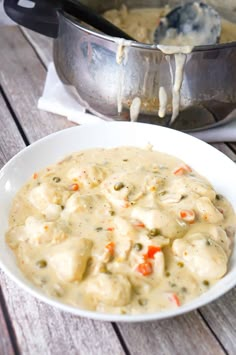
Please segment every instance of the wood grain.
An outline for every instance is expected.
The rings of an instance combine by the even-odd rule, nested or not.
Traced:
[[[107,324],[84,320],[59,312],[37,302],[31,297],[16,288],[7,278],[4,282],[5,297],[13,297],[7,303],[10,311],[21,347],[28,354],[30,350],[27,340],[33,349],[40,349],[39,345],[44,339],[53,340],[51,345],[43,346],[42,352],[50,353],[55,345],[55,351],[73,353],[76,346],[80,346],[80,353],[92,354],[97,348],[97,354],[102,353],[108,354],[110,353],[119,354],[122,350],[113,333]],[[231,338],[235,332],[227,333],[228,323],[235,325],[233,320],[224,323],[224,315],[236,318],[236,312],[230,304],[224,304],[224,308],[219,322],[217,318],[218,302],[222,302],[223,298],[221,300],[201,309],[201,313],[212,328],[212,332],[197,311],[174,319],[143,324],[118,324],[120,332],[131,354],[220,354],[224,353],[214,334],[219,338],[225,348],[229,350],[232,354],[236,352],[236,347]],[[37,40],[38,35],[34,35],[34,43],[28,44],[20,31],[15,28],[10,31],[5,31],[0,40],[0,48],[7,48],[6,52],[0,60],[0,67],[4,69],[0,76],[4,90],[7,94],[17,116],[25,131],[27,138],[31,142],[47,134],[65,127],[69,125],[66,120],[53,115],[45,114],[36,110],[36,103],[43,86],[45,75],[43,67],[39,65],[38,57],[46,64],[45,59],[49,55],[46,53],[43,60],[42,52],[45,48],[38,52],[37,44],[41,42]],[[96,333],[95,340],[96,346],[90,350],[91,342],[87,346],[88,339],[85,334],[92,330]],[[33,334],[38,334],[39,344],[34,344],[27,334],[36,325],[37,331]],[[235,156],[226,145],[221,144],[216,147],[228,155]],[[22,301],[24,309],[19,311],[19,297]],[[108,341],[108,349],[99,350]],[[59,343],[63,338],[63,348],[54,343]],[[26,330],[22,330],[21,321],[23,319]],[[4,64],[6,57],[10,58],[8,65]],[[225,329],[220,329],[220,322],[225,325]],[[29,316],[26,310],[31,309]],[[110,350],[113,344],[115,349]],[[17,76],[12,78],[12,73]],[[49,346],[49,352],[47,352],[47,346]],[[232,297],[228,295],[224,297]]]
[[[40,354],[51,355],[60,355],[64,354],[77,355],[87,355],[120,354],[124,354],[122,348],[110,323],[97,322],[67,314],[40,302],[20,289],[7,277],[1,274],[1,279],[4,285],[3,291],[6,298],[9,311],[17,337],[20,349],[23,354],[36,355]]]
[[[10,118],[9,112],[0,93],[0,96],[0,150],[0,169],[3,165],[3,164],[24,147],[24,143],[22,138],[17,129],[14,123]],[[0,354],[7,355],[15,354],[12,345],[11,340],[5,319],[6,315],[2,308],[4,301],[2,298],[2,287],[5,287],[0,277]]]
[[[120,325],[121,333],[125,338],[128,346],[132,350],[132,354],[140,354],[187,355],[191,354],[198,355],[206,354],[211,355],[219,355],[224,354],[224,351],[220,348],[218,343],[209,331],[209,330],[205,323],[199,318],[199,314],[196,312],[192,312],[186,315],[174,318],[170,320],[164,320],[157,322],[143,323],[131,325],[129,324],[124,324]]]
[[[202,308],[201,312],[214,333],[215,333],[220,341],[224,346],[229,355],[236,355],[236,288],[235,288],[229,292],[218,300],[214,302],[210,305]]]
[[[52,58],[53,44],[53,40],[50,38],[30,30],[23,27],[21,27],[21,30],[24,35],[27,39],[33,48],[34,48],[45,67],[48,67],[49,63],[53,60]]]
[[[0,304],[0,330],[1,334],[0,339],[0,350],[1,354],[12,355],[14,354],[14,351],[11,342],[6,323],[3,312],[1,308],[1,302]]]
[[[37,109],[37,103],[39,98],[42,94],[46,75],[46,70],[40,62],[31,45],[27,42],[20,29],[15,26],[1,28],[0,43],[1,52],[0,59],[0,81],[4,91],[7,96],[22,127],[26,136],[30,138],[31,142],[51,133],[74,125],[63,118]]]
[[[21,352],[27,355],[50,354],[57,355],[66,354],[81,355],[110,354],[113,352],[116,354],[124,354],[123,349],[111,324],[109,323],[100,323],[66,314],[49,306],[43,304],[20,289],[7,277],[1,271],[0,276],[0,281],[4,297]],[[10,159],[15,154],[24,147],[24,142],[1,96],[0,99],[0,167]],[[11,355],[10,343],[7,343],[7,335],[4,320],[0,315],[0,355]],[[28,103],[26,92],[21,99],[21,105],[17,107],[17,112],[20,116],[25,112],[30,111],[31,107]],[[49,125],[42,130],[33,128],[32,133],[29,137],[31,141],[38,138],[48,130]],[[30,126],[32,126],[32,120],[25,122],[26,132],[30,131]],[[9,74],[15,63],[9,62]],[[56,126],[57,130],[61,128],[60,122]],[[14,88],[6,88],[3,84],[4,89],[14,90]],[[38,60],[39,71],[42,66]],[[19,94],[15,87],[15,95]],[[23,113],[18,108],[22,108]],[[63,123],[66,127],[67,122]],[[58,122],[56,118],[54,122]],[[5,352],[5,349],[10,350]]]

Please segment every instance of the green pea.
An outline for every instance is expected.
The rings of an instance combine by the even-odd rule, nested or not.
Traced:
[[[150,230],[149,229],[148,236],[149,237],[154,237],[160,234],[159,229],[155,228],[154,228]]]
[[[36,263],[36,266],[40,268],[44,268],[47,267],[47,261],[42,259],[40,261],[39,259]]]
[[[209,286],[210,284],[208,280],[204,280],[203,283],[205,286]]]
[[[61,178],[60,178],[56,176],[54,178],[53,176],[53,181],[57,183],[61,181]]]
[[[123,185],[125,184],[121,182],[117,182],[114,186],[114,190],[117,191],[121,190],[125,185]]]
[[[138,251],[142,250],[143,246],[141,243],[135,243],[133,247],[136,251]]]
[[[103,228],[101,227],[97,227],[96,230],[98,232],[103,230]]]
[[[147,299],[139,299],[138,302],[140,306],[144,306],[147,305],[148,302]]]
[[[185,267],[184,266],[184,263],[180,261],[180,262],[177,263],[177,265],[181,268]]]

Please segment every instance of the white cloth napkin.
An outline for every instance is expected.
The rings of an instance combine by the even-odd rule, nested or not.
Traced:
[[[98,122],[103,121],[103,119],[94,115],[87,113],[85,108],[78,103],[75,97],[66,90],[63,84],[60,80],[56,72],[54,64],[50,62],[48,69],[45,85],[42,97],[38,100],[38,107],[39,109],[53,113],[67,117],[67,119],[78,124],[89,124]],[[210,143],[215,142],[231,142],[236,141],[236,115],[234,120],[222,126],[215,128],[207,129],[196,132],[191,132],[190,134],[198,138]]]

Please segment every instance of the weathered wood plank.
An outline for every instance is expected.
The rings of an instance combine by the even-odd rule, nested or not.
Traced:
[[[52,54],[53,40],[50,38],[30,30],[23,27],[21,27],[21,31],[22,31],[24,35],[35,50],[37,53],[39,57],[46,67],[48,67],[48,64],[53,60],[52,58]]]
[[[145,352],[152,354],[158,353],[169,354],[177,353],[184,354],[193,352],[197,354],[208,352],[210,354],[216,353],[221,355],[222,351],[217,341],[212,334],[197,312],[192,312],[190,314],[170,320],[159,322],[155,322],[144,324],[129,325],[125,324],[119,324],[120,331],[124,338],[131,352],[135,354],[141,354]],[[30,125],[32,121],[23,121],[21,120],[28,138],[32,141],[50,132],[51,126],[46,128],[38,124],[33,133]],[[6,80],[4,86],[8,91],[12,92],[12,83],[8,84]],[[18,107],[17,114],[22,114],[22,107],[14,104],[14,100],[12,100],[13,105]],[[226,336],[222,336],[221,340],[224,345],[227,341]],[[212,319],[212,328],[214,325],[216,315],[211,315]],[[32,74],[32,57],[29,61],[30,70]],[[58,130],[59,128],[56,122],[52,130]],[[224,145],[219,145],[220,149],[226,149]],[[28,110],[33,106],[27,103]],[[42,53],[37,53],[42,59]],[[215,327],[214,332],[219,336]],[[38,50],[35,44],[33,49]],[[205,309],[201,310],[204,316]],[[22,71],[18,68],[18,74]],[[23,60],[21,60],[20,62],[22,67]],[[9,39],[7,35],[7,41],[9,44]],[[54,116],[50,115],[52,121]],[[230,150],[225,154],[230,154]],[[21,57],[22,53],[17,55]],[[23,41],[20,42],[23,46]],[[35,85],[35,90],[37,90]]]
[[[68,354],[102,354],[124,354],[122,347],[112,326],[110,323],[100,323],[70,315],[48,306],[41,303],[17,287],[10,279],[0,272],[0,281],[4,297],[16,336],[20,348],[23,354],[51,354],[55,355]],[[1,97],[0,106],[0,167],[10,159],[15,154],[24,147],[24,143],[10,114]],[[2,330],[0,338],[0,354],[11,355],[10,348],[8,353],[2,351],[7,345],[3,326],[0,323],[0,331]],[[31,140],[39,138],[41,130],[33,130],[34,134],[30,135]],[[22,102],[20,107],[24,107],[28,102],[23,95]],[[27,130],[32,125],[32,121],[28,121],[26,125]],[[24,111],[30,111],[31,105],[28,105]],[[9,66],[14,66],[14,63],[9,62]],[[44,136],[48,126],[43,131]],[[38,62],[39,70],[42,65]],[[60,121],[57,129],[60,127]],[[38,135],[35,137],[36,131]]]
[[[0,277],[4,286],[3,288],[4,294],[7,300],[7,304],[12,320],[22,354],[32,355],[36,354],[55,355],[67,354],[74,355],[92,355],[115,354],[119,355],[124,354],[122,348],[110,323],[105,323],[92,321],[74,316],[57,310],[40,302],[20,289],[7,277],[0,272]]]
[[[1,308],[1,301],[0,303],[0,335],[1,333],[0,340],[0,352],[1,354],[12,355],[14,354],[14,351],[12,346],[11,341],[6,324],[6,323],[3,312]]]
[[[13,156],[20,150],[24,148],[24,142],[9,112],[1,94],[0,95],[0,168]],[[0,294],[0,354],[10,355],[14,353],[10,338],[6,325],[6,323],[4,319],[4,315],[2,305],[1,295]],[[5,284],[2,278],[2,274],[0,271],[0,277],[1,293],[2,295]]]
[[[15,26],[1,28],[0,45],[1,50],[0,61],[0,81],[4,91],[9,99],[10,103],[14,108],[15,113],[21,124],[27,137],[31,137],[31,142],[51,133],[68,127],[73,125],[62,117],[44,112],[37,109],[37,103],[39,98],[42,94],[46,75],[46,70],[40,63],[38,58],[30,44],[26,40],[19,28]]]
[[[211,305],[201,308],[201,312],[204,318],[217,336],[220,341],[224,346],[229,355],[236,355],[236,288],[235,288],[229,292],[218,300],[212,303]]]
[[[121,332],[133,354],[138,354],[179,355],[187,355],[191,354],[198,355],[206,354],[211,355],[220,355],[225,353],[220,347],[213,335],[209,331],[209,329],[204,322],[199,318],[199,314],[195,311],[183,316],[177,317],[170,320],[163,320],[158,322],[142,323],[132,325],[128,324],[119,325]]]
[[[24,142],[18,130],[17,129],[16,125],[9,112],[0,92],[0,168],[12,157],[20,150],[24,148],[25,146]]]

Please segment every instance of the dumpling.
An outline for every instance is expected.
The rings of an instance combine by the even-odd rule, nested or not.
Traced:
[[[107,305],[114,306],[124,306],[130,303],[131,295],[131,285],[126,276],[118,274],[110,274],[102,273],[98,275],[91,278],[87,281],[86,288],[86,292],[95,304],[101,302]]]
[[[92,188],[98,186],[104,179],[106,174],[104,169],[97,165],[92,164],[88,165],[76,167],[71,168],[68,172],[67,177],[71,180],[76,181],[80,184],[87,188]]]
[[[90,256],[92,245],[92,241],[84,238],[79,238],[73,237],[56,246],[52,248],[49,256],[49,260],[50,264],[55,271],[58,277],[62,280],[66,282],[81,281],[85,272],[88,260]]]
[[[143,222],[146,227],[146,228],[151,229],[150,230],[155,228],[159,229],[161,235],[166,237],[169,238],[176,238],[182,236],[184,232],[184,228],[180,226],[175,218],[167,211],[165,211],[161,209],[150,209],[138,207],[137,207],[133,209],[131,214],[132,218],[138,219],[139,221]]]
[[[61,204],[62,197],[60,191],[57,187],[56,189],[53,184],[45,183],[43,183],[38,186],[34,187],[29,193],[28,198],[31,204],[36,208],[41,211],[43,211],[47,208],[49,204]]]
[[[220,223],[224,218],[223,214],[216,208],[208,197],[200,197],[196,202],[196,207],[198,211],[199,216],[201,220],[211,223]]]
[[[182,260],[191,271],[201,279],[210,279],[214,280],[219,279],[224,276],[227,270],[227,265],[228,259],[226,254],[222,247],[212,239],[209,239],[209,235],[205,235],[202,233],[197,233],[192,235],[187,238],[180,239],[176,239],[173,243],[172,248],[174,254]]]
[[[31,216],[26,219],[26,220],[24,225],[14,227],[9,231],[7,235],[7,239],[9,243],[13,248],[17,246],[20,242],[27,242],[32,245],[47,244],[55,244],[60,242],[67,238],[63,225],[58,225],[54,222],[45,221],[44,219]]]

